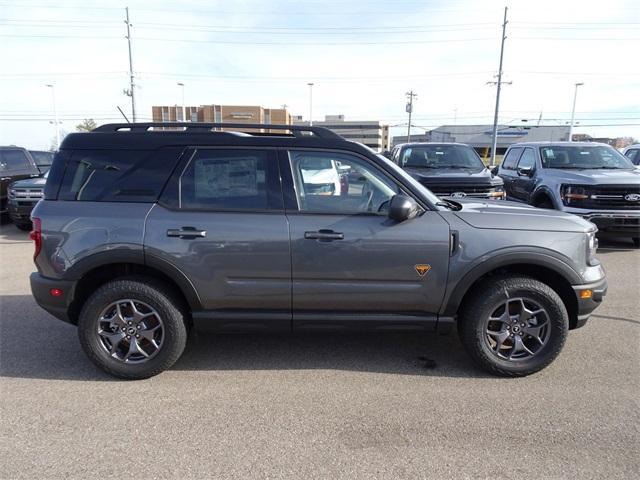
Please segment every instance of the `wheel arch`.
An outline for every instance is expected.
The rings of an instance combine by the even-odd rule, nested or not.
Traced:
[[[577,328],[578,303],[572,285],[584,283],[577,272],[568,265],[555,257],[539,254],[524,255],[520,253],[510,253],[487,260],[476,266],[460,280],[448,298],[441,315],[450,317],[456,316],[465,303],[483,282],[492,277],[499,275],[518,274],[534,278],[550,286],[561,298],[567,310],[570,320],[570,328]]]
[[[191,311],[202,309],[201,302],[195,287],[181,271],[171,264],[161,259],[154,259],[150,262],[145,262],[140,258],[129,258],[124,259],[110,258],[109,261],[100,262],[95,260],[89,263],[90,267],[80,271],[76,269],[73,273],[76,281],[73,298],[69,306],[69,317],[72,323],[77,324],[80,311],[87,298],[99,287],[109,281],[126,276],[145,276],[157,279],[170,286],[178,297]]]
[[[534,191],[531,197],[531,205],[536,205],[542,199],[548,199],[551,203],[557,210],[558,206],[552,191],[548,187],[544,186],[546,187],[541,187]]]

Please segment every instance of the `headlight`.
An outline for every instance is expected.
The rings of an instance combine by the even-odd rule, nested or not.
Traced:
[[[561,190],[561,197],[564,203],[568,204],[572,202],[579,202],[590,198],[589,192],[582,186],[562,185]]]
[[[9,189],[8,192],[8,198],[15,198],[15,189]]]
[[[593,266],[597,265],[596,254],[597,249],[598,245],[598,241],[595,235],[595,231],[587,233],[587,264]]]
[[[496,199],[504,199],[505,197],[504,186],[500,185],[493,188],[489,191],[488,196],[489,198]]]

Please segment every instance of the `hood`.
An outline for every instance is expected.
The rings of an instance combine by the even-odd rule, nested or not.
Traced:
[[[46,179],[42,177],[36,177],[34,178],[30,178],[16,181],[11,184],[11,188],[44,188],[46,183]]]
[[[461,219],[475,228],[505,230],[552,231],[579,232],[587,232],[596,228],[593,224],[577,216],[554,210],[550,210],[532,207],[521,203],[507,201],[499,202],[483,202],[471,200],[455,200],[461,205],[462,209],[454,213]]]
[[[484,168],[453,169],[441,168],[423,168],[405,167],[404,170],[417,180],[426,185],[459,184],[480,185],[489,185],[494,186],[503,184],[502,179],[492,174],[488,169]]]
[[[565,169],[545,169],[545,172],[552,175],[563,182],[584,185],[630,184],[636,184],[640,185],[640,170],[636,169],[623,170],[619,169],[614,170],[600,169],[575,170]]]

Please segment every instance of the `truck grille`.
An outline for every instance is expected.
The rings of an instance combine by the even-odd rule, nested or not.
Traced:
[[[580,202],[571,202],[571,205],[581,208],[596,209],[629,210],[640,210],[640,201],[632,201],[625,199],[625,195],[640,194],[640,185],[636,185],[614,185],[608,186],[586,187],[589,198]]]
[[[39,188],[11,188],[9,192],[9,198],[15,199],[20,201],[27,200],[36,202],[43,197],[43,189]]]
[[[454,193],[461,192],[465,193],[467,197],[474,198],[487,198],[489,194],[495,188],[491,186],[474,186],[458,185],[460,186],[452,185],[430,185],[426,183],[422,184],[430,190],[430,191],[439,196],[444,197],[450,196]]]

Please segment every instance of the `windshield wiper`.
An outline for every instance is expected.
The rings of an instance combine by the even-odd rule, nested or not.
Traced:
[[[440,201],[436,202],[435,205],[447,208],[450,210],[458,211],[461,210],[461,206],[458,204],[454,202],[444,199],[440,199]]]

